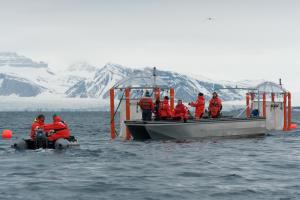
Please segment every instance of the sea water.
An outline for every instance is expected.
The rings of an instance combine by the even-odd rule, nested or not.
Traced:
[[[58,112],[69,125],[73,134],[79,138],[80,147],[64,151],[46,150],[40,150],[20,152],[10,148],[11,140],[0,140],[0,200],[10,199],[19,200],[29,199],[33,200],[48,199],[68,200],[85,199],[128,199],[132,200],[149,199],[249,199],[300,199],[300,129],[288,133],[278,132],[271,132],[268,136],[248,139],[213,139],[181,142],[175,141],[153,141],[143,142],[115,140],[110,140],[109,114],[104,112]],[[14,131],[14,137],[26,137],[29,132],[30,126],[36,113],[30,112],[9,112],[0,114],[0,129],[10,129]],[[300,123],[300,112],[294,112],[294,121]],[[46,113],[47,121],[50,122],[52,113]]]

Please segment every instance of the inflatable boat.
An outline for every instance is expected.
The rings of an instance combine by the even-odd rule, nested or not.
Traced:
[[[193,120],[189,120],[185,122],[175,121],[134,121],[132,120],[124,122],[134,140],[145,140],[149,139],[160,140],[167,140],[174,139],[179,140],[194,139],[198,139],[214,137],[249,137],[265,135],[267,133],[266,122],[266,118],[220,118],[216,119],[209,119]]]
[[[13,142],[12,147],[13,148],[19,150],[27,150],[46,149],[67,149],[73,146],[79,146],[79,143],[76,137],[72,136],[71,136],[67,139],[59,139],[54,142],[48,141],[46,136],[45,133],[41,132],[37,132],[36,134],[36,138],[35,140],[29,139],[19,139]]]

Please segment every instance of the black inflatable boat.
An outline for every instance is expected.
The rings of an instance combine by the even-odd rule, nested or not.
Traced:
[[[12,147],[13,148],[19,150],[25,150],[48,149],[67,149],[73,146],[79,146],[79,143],[76,137],[72,136],[71,136],[67,139],[59,139],[54,142],[48,141],[46,136],[45,133],[41,132],[37,132],[36,134],[36,138],[35,140],[29,139],[19,139],[13,142]]]

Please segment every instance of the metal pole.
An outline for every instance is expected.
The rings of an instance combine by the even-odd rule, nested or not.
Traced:
[[[156,81],[156,75],[157,77],[156,72],[156,67],[154,67],[153,70],[153,75],[154,83],[154,87],[156,87],[157,86]]]
[[[250,117],[250,95],[248,92],[246,95],[246,117]]]
[[[284,97],[283,102],[284,120],[283,131],[287,131],[287,108],[286,110],[287,104],[287,97],[286,93],[283,93]]]
[[[266,118],[266,94],[264,91],[263,96],[263,117]]]
[[[125,92],[126,106],[126,120],[130,120],[130,88],[126,88]],[[131,136],[131,135],[127,127],[126,128],[126,140],[130,140]]]
[[[292,93],[288,92],[288,118],[287,129],[290,130],[291,129],[292,119],[292,109],[291,98],[291,94]]]
[[[111,139],[115,139],[116,135],[115,130],[115,124],[114,115],[115,115],[114,111],[115,113],[114,108],[114,88],[111,88],[110,91],[110,115],[111,123],[110,121],[111,135]]]
[[[174,109],[174,103],[175,95],[174,88],[170,88],[170,108],[172,112]]]

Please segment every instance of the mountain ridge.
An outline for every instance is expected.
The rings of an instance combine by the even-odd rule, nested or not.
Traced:
[[[109,102],[109,89],[126,77],[132,82],[129,84],[143,85],[145,80],[141,79],[134,80],[134,77],[141,76],[152,77],[152,67],[143,67],[133,68],[109,62],[103,66],[91,65],[86,62],[79,62],[75,63],[64,70],[58,71],[51,69],[47,63],[41,61],[37,62],[24,56],[21,56],[16,53],[0,53],[0,96],[13,96],[13,98],[20,98],[20,102],[23,97],[31,97],[37,99],[46,98],[50,101],[53,99],[74,99],[74,101],[79,98],[84,99],[98,99],[102,102]],[[184,100],[186,102],[194,100],[199,92],[203,92],[208,99],[212,92],[217,90],[224,101],[236,101],[243,100],[245,91],[239,91],[234,89],[235,85],[239,84],[238,82],[222,81],[215,81],[202,76],[195,75],[191,76],[181,73],[158,69],[157,74],[159,78],[164,84],[175,88],[175,98]],[[253,87],[253,81],[240,82],[244,87],[248,85]],[[116,99],[121,98],[121,92],[116,92]],[[222,88],[232,88],[230,89],[222,90]],[[15,67],[16,64],[23,67]],[[7,63],[2,66],[1,63]],[[138,95],[136,92],[134,95]]]

